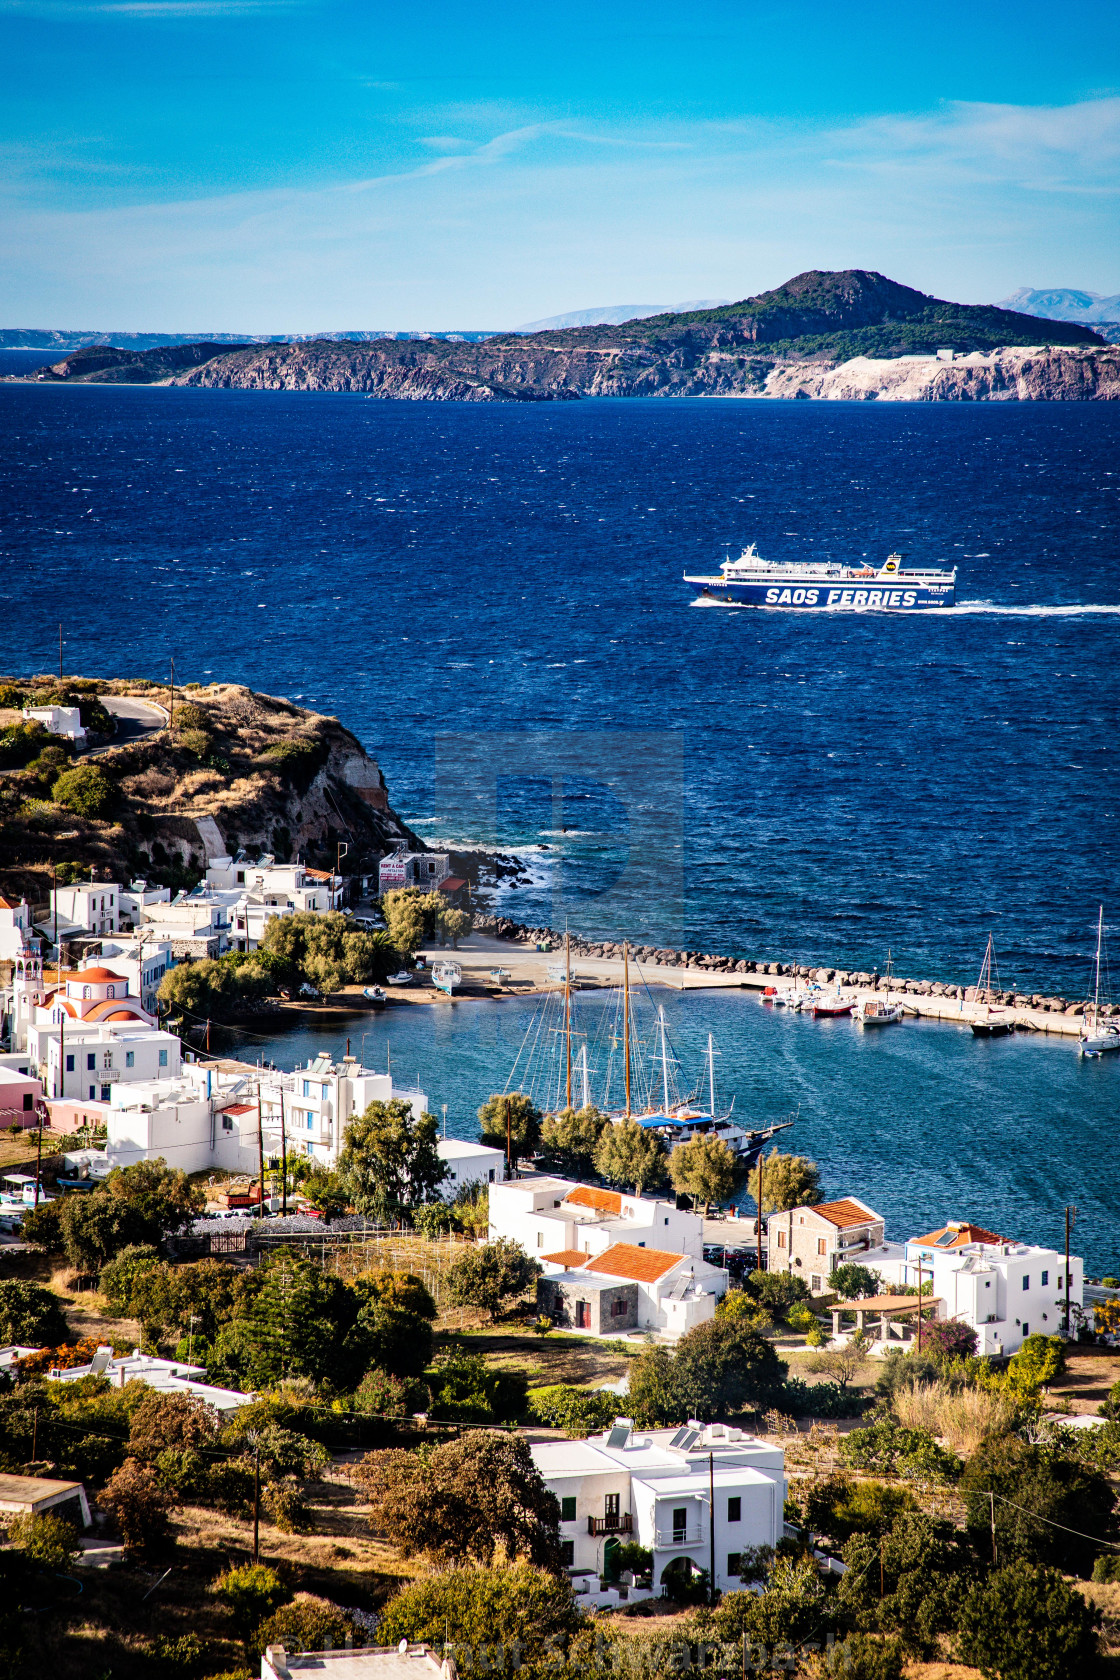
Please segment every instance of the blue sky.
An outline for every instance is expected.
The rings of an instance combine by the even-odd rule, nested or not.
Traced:
[[[502,327],[588,305],[747,296],[806,268],[869,267],[942,295],[987,302],[1025,283],[1120,291],[1120,8],[1091,0],[1066,17],[1032,0],[916,7],[832,0],[593,4],[344,4],[329,0],[0,0],[5,95],[0,110],[1,324],[179,331],[311,331],[316,329]]]

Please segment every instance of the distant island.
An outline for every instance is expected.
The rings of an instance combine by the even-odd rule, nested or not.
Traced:
[[[495,335],[469,342],[463,337],[228,344],[220,339],[146,349],[107,345],[83,348],[26,377],[39,382],[160,384],[197,387],[345,392],[405,400],[481,401],[572,400],[592,396],[731,396],[911,400],[1115,400],[1120,398],[1120,351],[1087,325],[1046,319],[990,305],[968,305],[937,299],[872,271],[807,271],[771,291],[729,305],[604,324]]]

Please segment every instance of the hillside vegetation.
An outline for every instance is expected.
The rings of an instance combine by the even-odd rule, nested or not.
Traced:
[[[412,838],[391,810],[380,771],[360,743],[338,720],[234,684],[191,685],[177,697],[174,728],[115,746],[102,696],[129,695],[168,706],[168,688],[143,680],[68,679],[66,693],[80,699],[87,727],[103,719],[108,728],[90,738],[96,751],[75,758],[67,744],[24,724],[18,706],[60,697],[56,680],[40,678],[0,680],[0,893],[46,902],[52,866],[61,880],[87,877],[93,867],[102,878],[126,882],[138,876],[176,888],[193,884],[205,867],[206,845],[198,820],[211,818],[227,850],[270,851],[284,862],[297,853],[309,864],[334,868],[338,840],[349,843],[345,869],[366,869],[399,837]]]
[[[592,395],[793,395],[767,388],[768,377],[785,364],[808,364],[818,370],[861,356],[892,358],[950,348],[963,354],[1017,346],[1063,346],[1073,358],[1107,350],[1104,340],[1086,326],[1040,319],[993,306],[961,304],[932,297],[868,270],[809,271],[768,292],[726,306],[625,322],[491,337],[481,343],[320,341],[231,347],[213,343],[139,351],[101,347],[83,349],[31,377],[44,381],[161,383],[225,388],[345,391],[411,401],[567,400]],[[1031,396],[1070,395],[1069,385],[1051,392],[1041,385]],[[1100,394],[1091,380],[1081,394]]]

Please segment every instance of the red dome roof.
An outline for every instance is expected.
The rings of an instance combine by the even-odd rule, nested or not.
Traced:
[[[121,1009],[112,1011],[103,1017],[105,1021],[109,1022],[120,1021],[118,1022],[130,1021],[138,1019],[137,1015],[134,1011]]]
[[[68,977],[69,979],[80,982],[113,982],[127,979],[127,976],[99,966],[80,970]]]

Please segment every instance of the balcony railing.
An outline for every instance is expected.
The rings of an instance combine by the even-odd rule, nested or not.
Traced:
[[[588,1534],[593,1536],[622,1533],[628,1534],[632,1532],[633,1524],[632,1514],[619,1512],[600,1518],[588,1516]]]
[[[655,1548],[659,1550],[674,1547],[685,1547],[699,1544],[705,1540],[705,1526],[702,1521],[694,1519],[684,1527],[673,1527],[667,1530],[657,1529],[655,1536]]]

